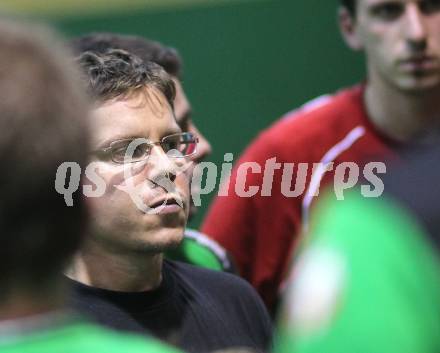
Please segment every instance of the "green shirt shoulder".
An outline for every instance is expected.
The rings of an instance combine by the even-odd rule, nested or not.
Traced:
[[[345,200],[326,203],[319,208],[313,224],[310,237],[296,263],[290,290],[287,294],[280,325],[277,353],[296,352],[300,353],[337,352],[394,353],[416,352],[420,353],[440,351],[440,319],[438,315],[440,311],[440,263],[439,258],[424,230],[412,214],[389,199],[368,199],[352,194]]]
[[[65,326],[48,330],[43,330],[26,335],[8,338],[0,342],[0,352],[3,353],[146,353],[178,353],[178,351],[159,342],[153,339],[148,339],[132,335],[127,335],[111,331],[95,325],[87,323],[73,323]]]

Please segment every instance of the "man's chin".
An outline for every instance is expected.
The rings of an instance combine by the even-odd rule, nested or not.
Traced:
[[[173,250],[177,248],[178,248],[181,243],[181,241],[173,240],[172,241],[162,242],[157,242],[139,245],[137,246],[136,247],[135,251],[140,252],[151,255],[158,254]]]
[[[156,254],[163,253],[170,249],[174,249],[180,245],[183,239],[184,231],[184,227],[173,228],[175,229],[166,228],[162,228],[157,232],[153,235],[151,233],[145,236],[140,236],[131,240],[119,243],[119,247],[134,253]]]
[[[183,227],[181,230],[175,230],[171,233],[175,233],[173,234],[168,234],[164,237],[160,237],[151,243],[149,244],[152,250],[156,252],[163,252],[177,248],[181,243],[183,239],[184,229]]]

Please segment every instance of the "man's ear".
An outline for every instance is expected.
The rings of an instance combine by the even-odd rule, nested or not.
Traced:
[[[347,45],[353,50],[358,51],[363,49],[362,41],[360,40],[357,28],[356,20],[353,15],[349,12],[347,8],[340,6],[338,10],[338,22],[340,29],[342,35]]]

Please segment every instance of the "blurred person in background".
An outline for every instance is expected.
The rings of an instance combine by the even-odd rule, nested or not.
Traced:
[[[176,87],[176,93],[174,101],[175,118],[182,132],[190,132],[198,136],[197,152],[190,156],[193,163],[190,167],[192,172],[196,164],[206,159],[211,153],[211,146],[209,142],[196,126],[192,118],[192,107],[183,89],[182,80],[182,60],[179,54],[174,48],[168,47],[160,43],[140,36],[119,34],[107,32],[95,32],[72,39],[70,44],[77,56],[87,51],[103,53],[111,49],[122,49],[134,54],[146,62],[150,61],[162,66],[171,77]],[[176,248],[167,252],[169,258],[212,269],[235,273],[236,271],[233,260],[223,247],[205,235],[192,229],[186,228],[184,238],[181,244]],[[189,220],[198,210],[191,197],[191,206],[189,212]]]
[[[286,295],[278,329],[279,339],[275,353],[361,352],[368,353],[427,353],[440,351],[440,221],[440,192],[437,185],[440,177],[440,147],[430,150],[411,154],[408,164],[393,171],[385,179],[387,190],[384,197],[373,199],[366,199],[353,192],[345,201],[325,200],[316,208],[310,236],[306,241],[290,278],[292,283]]]
[[[431,139],[425,135],[437,134],[440,118],[440,0],[341,0],[339,11],[339,25],[345,41],[351,49],[364,52],[366,58],[367,78],[365,83],[341,91],[334,95],[323,96],[288,114],[258,136],[247,149],[235,166],[229,183],[228,196],[219,196],[214,200],[201,229],[227,249],[232,255],[242,276],[256,288],[271,311],[275,312],[281,284],[284,280],[288,261],[296,247],[302,230],[307,230],[309,213],[321,185],[335,183],[336,171],[361,175],[366,171],[368,161],[384,163],[387,158],[398,158],[399,147]],[[240,197],[233,188],[245,181],[246,188],[259,187],[254,197]],[[243,177],[241,167],[246,162],[257,162],[262,171],[249,173]],[[371,171],[379,182],[370,187],[381,193],[380,174],[386,173],[386,164]],[[291,168],[290,179],[285,177],[287,162]],[[355,162],[354,171],[343,162]],[[298,169],[301,162],[306,166],[305,174]],[[321,163],[320,168],[314,168],[314,163]]]
[[[71,301],[74,308],[104,325],[120,330],[152,335],[189,352],[203,352],[234,347],[247,347],[260,351],[268,350],[271,340],[271,324],[265,308],[257,294],[246,282],[234,275],[200,268],[164,259],[163,253],[181,243],[190,207],[188,172],[185,167],[197,145],[197,139],[191,132],[181,132],[174,116],[173,107],[175,88],[172,78],[158,65],[152,62],[145,62],[135,55],[120,49],[113,49],[104,53],[84,52],[79,59],[89,93],[95,104],[91,114],[92,134],[91,162],[94,166],[94,178],[85,181],[92,189],[103,182],[104,186],[102,194],[87,198],[91,211],[91,228],[67,273],[74,290]]]
[[[65,308],[66,284],[62,274],[63,269],[79,245],[88,223],[85,200],[80,193],[73,194],[73,207],[66,206],[63,197],[56,192],[55,181],[58,167],[65,161],[73,162],[83,167],[88,158],[89,148],[88,106],[74,66],[60,40],[49,29],[39,26],[0,19],[0,159],[2,163],[0,211],[0,353],[37,353],[155,352],[170,353],[175,351],[156,342],[115,333],[89,323]]]

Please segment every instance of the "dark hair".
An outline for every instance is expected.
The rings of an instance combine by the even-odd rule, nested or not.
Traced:
[[[345,7],[352,15],[354,15],[356,11],[356,0],[339,0],[341,1],[341,5]]]
[[[96,101],[105,101],[117,98],[125,98],[131,94],[145,87],[155,88],[164,95],[171,108],[175,97],[175,86],[170,76],[166,73],[162,67],[152,62],[144,62],[138,57],[126,51],[118,49],[111,49],[104,53],[86,52],[81,55],[78,60],[85,74],[85,78],[88,91]]]
[[[87,115],[87,106],[78,77],[79,73],[74,66],[66,49],[51,32],[43,28],[0,20],[0,162],[2,169],[0,176],[0,270],[1,295],[6,296],[9,290],[20,288],[32,288],[41,290],[62,271],[62,267],[77,249],[87,221],[84,202],[79,191],[73,195],[74,206],[69,208],[55,189],[56,172],[61,163],[69,161],[78,163],[81,167],[85,165],[89,147]]]
[[[121,49],[131,53],[139,57],[146,62],[151,61],[163,67],[168,74],[180,78],[182,66],[182,61],[176,49],[164,46],[159,43],[139,36],[129,35],[123,35],[103,32],[105,33],[92,33],[74,39],[69,42],[76,55],[80,55],[86,51],[90,51],[98,53],[104,53],[111,49]]]

